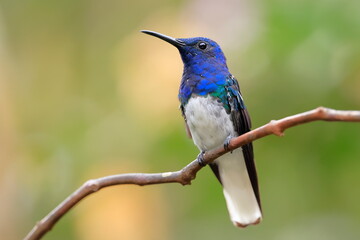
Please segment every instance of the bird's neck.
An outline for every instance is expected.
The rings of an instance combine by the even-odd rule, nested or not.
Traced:
[[[226,79],[230,74],[225,62],[221,64],[207,61],[208,62],[188,62],[184,63],[184,69],[181,83],[179,91],[179,99],[182,105],[186,105],[189,99],[193,94],[201,96],[205,96],[211,93],[214,93],[221,90],[221,89],[225,83]]]

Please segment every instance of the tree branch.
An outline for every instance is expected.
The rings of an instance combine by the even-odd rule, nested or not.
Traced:
[[[89,195],[103,188],[115,185],[132,184],[141,186],[153,184],[170,183],[179,183],[183,185],[189,185],[196,176],[197,172],[203,167],[198,164],[196,159],[182,169],[174,172],[156,173],[149,174],[141,173],[120,174],[109,176],[87,181],[78,189],[68,197],[38,223],[33,228],[24,239],[27,240],[35,240],[40,239],[56,224],[58,220],[83,199]],[[207,151],[204,156],[204,163],[208,164],[212,162],[217,158],[226,153],[242,146],[256,140],[272,134],[279,136],[283,136],[286,129],[302,124],[318,120],[329,121],[360,122],[360,111],[345,111],[329,109],[329,108],[320,107],[313,110],[291,116],[278,120],[272,120],[267,124],[253,130],[231,140],[227,150],[222,146],[213,150]]]

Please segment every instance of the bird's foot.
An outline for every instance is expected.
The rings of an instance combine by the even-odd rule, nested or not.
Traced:
[[[204,159],[205,151],[202,151],[202,152],[198,154],[197,159],[198,162],[200,166],[206,166],[206,162],[205,164]]]
[[[230,154],[231,153],[233,152],[229,150],[231,149],[229,149],[230,142],[232,138],[230,135],[225,139],[224,145],[225,146],[223,146],[226,151],[230,151]]]

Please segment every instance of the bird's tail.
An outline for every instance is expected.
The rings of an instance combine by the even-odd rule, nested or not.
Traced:
[[[224,155],[215,161],[218,167],[218,171],[223,187],[223,191],[231,219],[234,225],[238,227],[245,227],[252,224],[256,224],[260,222],[262,218],[262,213],[251,183],[249,177],[241,148],[240,148]]]

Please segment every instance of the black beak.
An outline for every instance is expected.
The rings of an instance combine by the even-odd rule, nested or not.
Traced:
[[[167,36],[153,31],[145,30],[141,30],[141,32],[154,36],[163,40],[171,44],[176,47],[181,47],[187,45],[184,42],[178,39]]]

